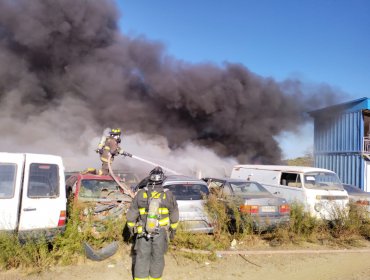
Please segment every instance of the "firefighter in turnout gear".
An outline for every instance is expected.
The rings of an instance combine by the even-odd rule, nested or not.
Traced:
[[[147,186],[139,190],[134,198],[126,215],[127,219],[127,225],[130,231],[132,237],[136,231],[135,249],[136,253],[134,272],[134,280],[161,280],[164,267],[164,255],[168,247],[168,230],[170,240],[174,239],[179,219],[179,212],[177,202],[171,191],[163,189],[162,183],[164,179],[164,173],[160,167],[157,167],[150,172]]]
[[[125,152],[121,149],[119,145],[121,141],[121,131],[118,127],[117,129],[113,129],[109,132],[109,136],[103,136],[100,142],[96,151],[100,154],[100,158],[102,163],[102,167],[99,171],[99,175],[109,175],[109,168],[108,163],[109,159],[109,155],[111,155],[110,164],[112,164],[114,157],[115,156],[119,154],[127,156],[132,156],[132,155]]]

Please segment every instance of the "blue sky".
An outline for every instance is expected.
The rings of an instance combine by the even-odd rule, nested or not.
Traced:
[[[173,1],[167,0],[147,1],[141,0],[117,0],[121,13],[120,28],[126,34],[133,36],[145,35],[148,39],[163,42],[169,54],[181,60],[196,63],[207,61],[220,64],[226,61],[241,63],[254,73],[267,77],[271,77],[279,81],[288,78],[296,78],[309,83],[325,83],[348,94],[346,101],[370,95],[370,1],[366,0],[240,0],[229,1],[221,0],[216,1],[202,0]],[[301,155],[312,146],[312,125],[307,125],[300,135],[284,134],[279,138],[286,157],[293,157]],[[299,147],[293,144],[299,142]]]

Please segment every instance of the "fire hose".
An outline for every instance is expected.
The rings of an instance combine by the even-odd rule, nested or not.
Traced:
[[[125,185],[121,183],[119,179],[117,178],[113,172],[111,165],[111,160],[112,156],[113,155],[109,154],[108,159],[108,166],[109,172],[112,177],[119,186],[124,193],[128,195],[132,198],[134,198],[135,194]]]
[[[97,261],[101,261],[114,255],[117,251],[119,246],[118,242],[114,241],[106,246],[99,250],[96,250],[90,245],[86,242],[83,243],[84,248],[86,257],[92,260]],[[119,179],[113,172],[111,165],[111,159],[113,155],[109,154],[108,161],[108,166],[109,172],[111,176],[125,194],[134,199],[134,194],[126,185],[121,183]],[[102,205],[94,210],[96,213],[106,211],[115,208],[116,205],[110,204],[112,205]],[[118,209],[114,216],[121,215],[122,209]],[[104,220],[104,218],[101,219]],[[126,154],[129,155],[131,154]]]

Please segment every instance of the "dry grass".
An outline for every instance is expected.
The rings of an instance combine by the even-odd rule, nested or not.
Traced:
[[[305,213],[301,205],[291,205],[291,220],[288,225],[279,227],[269,232],[257,232],[253,230],[251,217],[247,215],[241,215],[235,205],[224,200],[219,200],[216,196],[210,195],[206,205],[208,213],[214,218],[215,234],[211,235],[205,234],[193,234],[179,230],[175,239],[171,244],[170,254],[179,254],[196,261],[215,258],[214,254],[202,255],[180,252],[181,248],[205,250],[212,252],[229,249],[232,242],[236,242],[239,248],[248,248],[262,246],[300,245],[308,242],[318,246],[323,245],[348,247],[353,246],[359,246],[361,240],[370,240],[370,221],[368,213],[361,207],[350,205],[348,214],[338,213],[338,218],[335,222],[327,223],[316,219]],[[90,215],[85,215],[84,207],[79,206],[70,210],[66,231],[55,239],[52,245],[43,240],[30,240],[24,244],[19,242],[16,235],[0,234],[0,269],[22,268],[36,272],[44,270],[52,265],[59,264],[66,265],[77,262],[84,255],[83,246],[84,240],[97,249],[113,241],[123,241],[123,229],[126,222],[124,214],[117,219],[107,220],[99,223]]]

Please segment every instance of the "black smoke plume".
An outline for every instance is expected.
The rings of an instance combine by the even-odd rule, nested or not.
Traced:
[[[74,154],[86,152],[88,135],[99,135],[107,127],[121,127],[125,134],[141,133],[147,136],[160,135],[166,138],[171,149],[181,148],[190,143],[213,150],[222,157],[234,157],[243,162],[276,163],[281,160],[281,151],[274,137],[285,131],[296,131],[305,120],[304,112],[330,103],[337,95],[327,86],[306,94],[299,81],[276,82],[272,79],[258,76],[240,64],[225,63],[222,67],[210,64],[190,64],[168,56],[163,45],[140,37],[130,37],[121,33],[117,25],[119,16],[113,0],[0,0],[0,125],[3,150],[14,150],[48,151],[57,147],[61,153]],[[71,143],[69,153],[60,151],[64,142]]]

